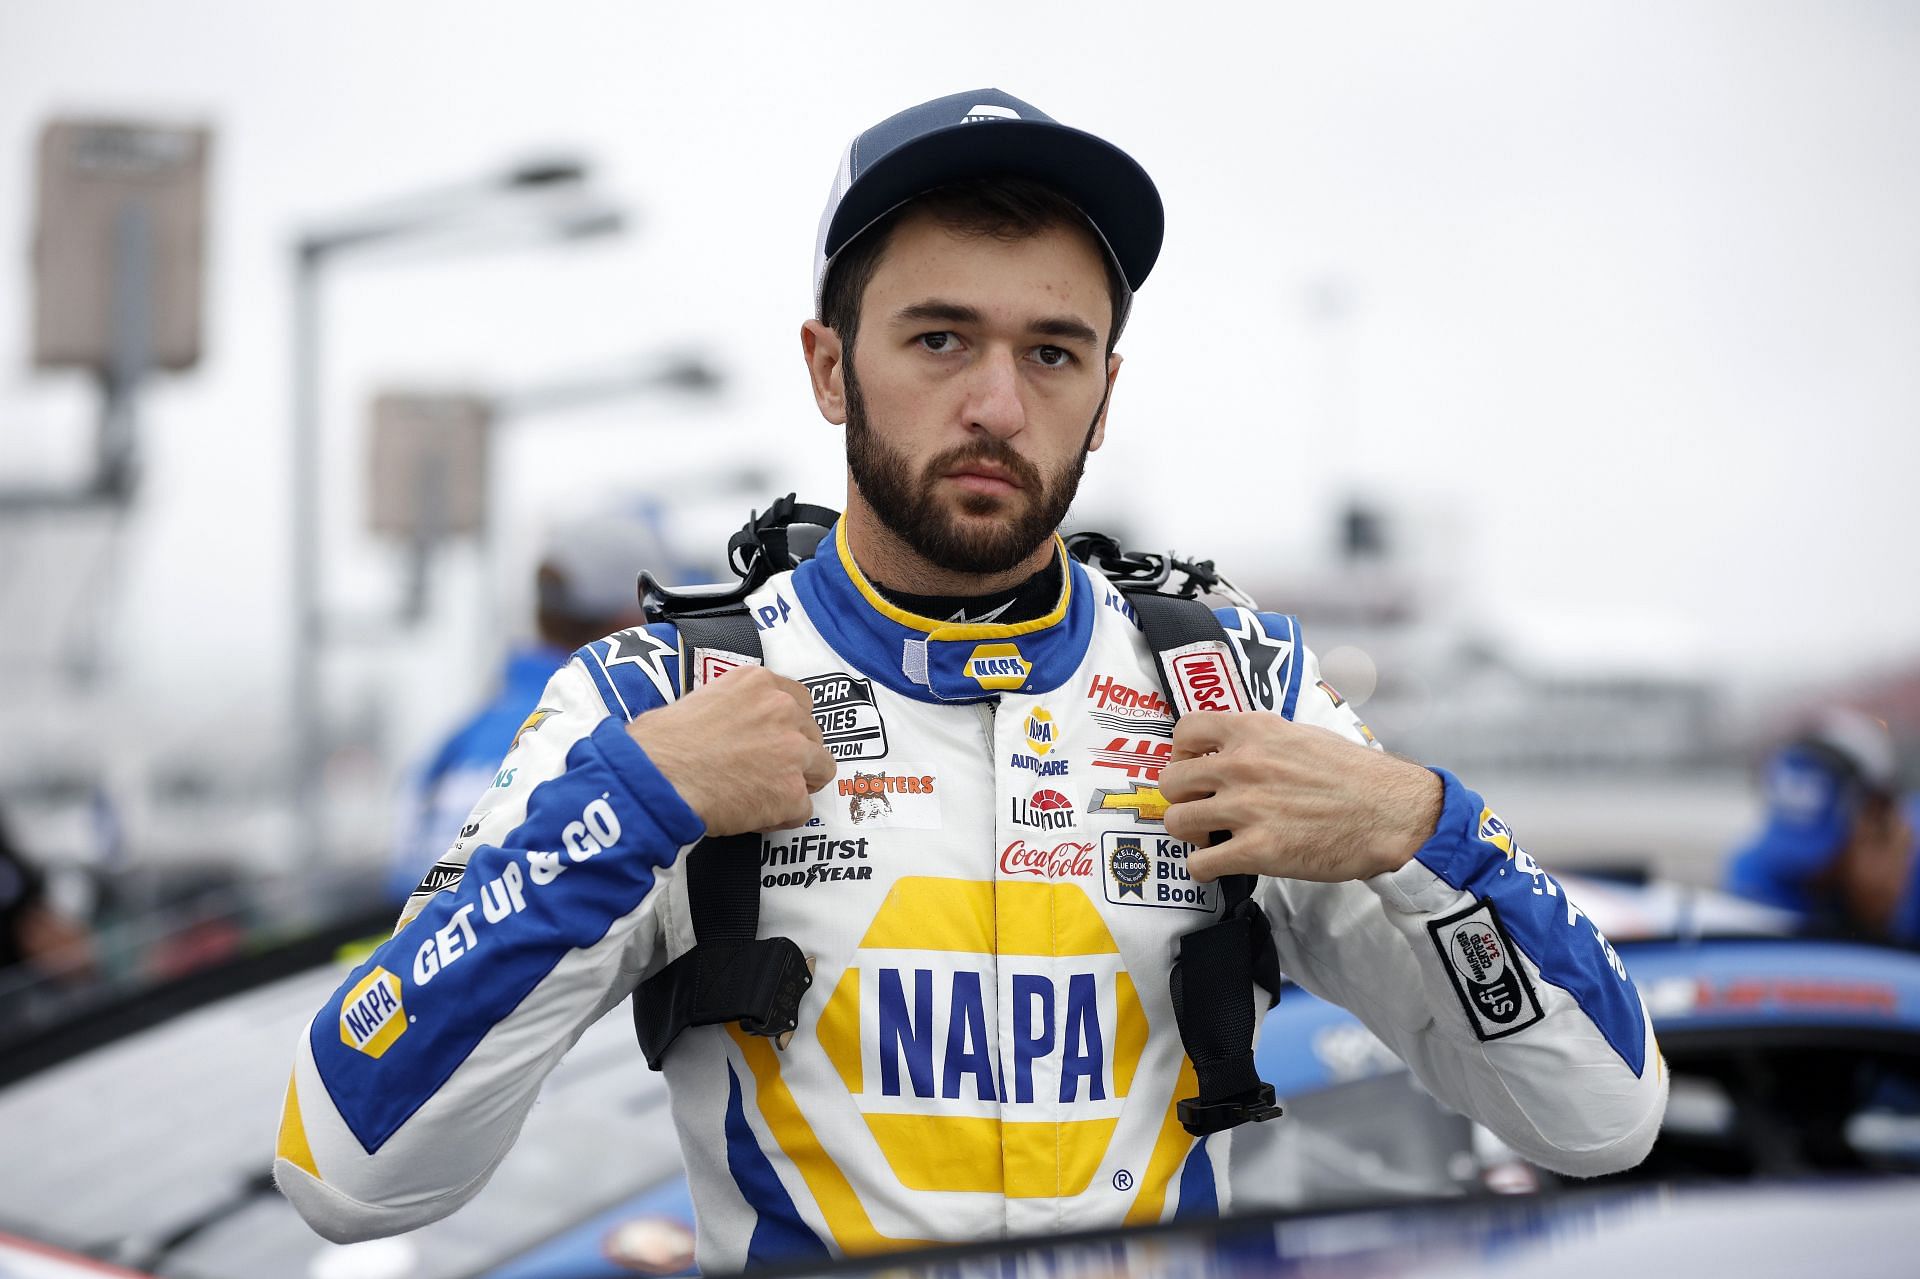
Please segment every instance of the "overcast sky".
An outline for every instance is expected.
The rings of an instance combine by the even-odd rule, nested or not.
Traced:
[[[992,83],[1124,145],[1155,175],[1169,212],[1166,248],[1137,305],[1110,427],[1081,508],[1233,565],[1313,563],[1339,501],[1361,490],[1415,512],[1465,609],[1523,645],[1657,653],[1751,674],[1883,664],[1920,654],[1920,162],[1920,7],[1887,2],[1607,4],[1031,4],[276,3],[65,0],[0,6],[0,477],[72,475],[86,456],[94,402],[79,380],[26,370],[32,146],[50,114],[113,113],[209,123],[216,132],[206,361],[155,386],[141,424],[147,483],[129,523],[105,622],[140,641],[113,654],[129,705],[239,712],[277,703],[286,643],[287,240],[295,226],[369,201],[461,179],[554,146],[580,151],[639,219],[633,235],[560,249],[341,265],[326,298],[327,572],[338,605],[375,608],[397,580],[389,557],[358,534],[363,403],[385,384],[525,386],[671,344],[699,344],[733,374],[731,393],[711,408],[659,399],[521,424],[508,450],[510,523],[521,533],[626,488],[677,484],[729,457],[762,461],[786,487],[838,504],[838,439],[814,414],[797,352],[818,210],[846,137],[909,102]],[[0,527],[0,595],[10,627],[104,563],[84,536]],[[489,647],[453,625],[485,591],[457,564],[444,580],[456,597],[426,645],[368,678],[456,697]]]

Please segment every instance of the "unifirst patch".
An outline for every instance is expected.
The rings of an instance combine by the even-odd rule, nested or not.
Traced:
[[[343,1001],[340,1022],[341,1041],[347,1046],[377,1060],[406,1031],[408,1023],[402,999],[402,989],[399,977],[377,965],[351,989]]]

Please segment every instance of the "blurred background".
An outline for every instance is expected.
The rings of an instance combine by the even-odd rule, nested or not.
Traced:
[[[1755,770],[1777,744],[1837,705],[1882,720],[1907,783],[1920,745],[1920,143],[1920,9],[1891,1],[1200,6],[1190,4],[700,6],[550,0],[489,5],[70,0],[0,6],[0,811],[60,933],[62,959],[0,973],[0,1041],[26,1053],[51,1028],[293,937],[344,935],[391,910],[381,893],[438,744],[494,695],[510,654],[538,640],[536,568],[579,519],[628,520],[676,576],[712,578],[729,532],[779,493],[840,505],[840,438],[814,412],[798,353],[818,211],[846,138],[908,102],[994,84],[1121,144],[1154,175],[1167,205],[1167,245],[1131,321],[1107,439],[1068,523],[1211,559],[1268,607],[1298,613],[1328,675],[1390,748],[1448,765],[1492,798],[1541,861],[1710,885],[1766,812]]]

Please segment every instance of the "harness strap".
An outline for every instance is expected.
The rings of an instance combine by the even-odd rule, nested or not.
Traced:
[[[1261,1080],[1252,1058],[1256,1025],[1252,989],[1256,982],[1269,992],[1269,1006],[1279,1001],[1279,960],[1267,918],[1253,898],[1256,876],[1227,875],[1217,880],[1223,901],[1222,919],[1181,936],[1168,983],[1183,1046],[1197,1073],[1198,1096],[1178,1100],[1176,1114],[1186,1130],[1199,1138],[1246,1122],[1273,1119],[1282,1113],[1272,1086]],[[1122,587],[1156,656],[1157,670],[1175,716],[1194,710],[1244,711],[1252,707],[1229,640],[1215,613],[1199,600]]]
[[[687,855],[684,869],[695,945],[637,988],[632,1002],[636,1034],[651,1069],[659,1070],[671,1045],[686,1027],[738,1022],[747,1033],[772,1037],[788,1035],[796,1028],[799,1002],[813,980],[809,962],[790,938],[759,939],[759,837],[755,833],[704,837]],[[736,605],[675,617],[679,638],[682,696],[735,666],[762,662],[758,633],[744,606]]]

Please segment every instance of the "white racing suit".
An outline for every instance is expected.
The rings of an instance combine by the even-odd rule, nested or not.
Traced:
[[[841,533],[799,570],[773,578],[749,599],[769,667],[805,683],[838,770],[804,826],[761,838],[760,936],[790,936],[817,966],[789,1047],[724,1026],[688,1029],[664,1065],[698,1218],[700,1262],[708,1270],[941,1241],[1040,1235],[1226,1209],[1227,1132],[1196,1141],[1177,1122],[1174,1103],[1197,1092],[1167,990],[1179,937],[1219,916],[1219,889],[1190,879],[1155,784],[1170,750],[1171,719],[1150,651],[1123,596],[1097,573],[1069,560],[1058,605],[1045,618],[1018,624],[942,624],[906,613],[881,598],[852,562]],[[274,1163],[280,1187],[317,1231],[337,1241],[394,1233],[443,1217],[474,1195],[509,1149],[548,1072],[587,1027],[693,942],[682,860],[704,827],[626,732],[626,721],[676,695],[679,657],[670,627],[626,631],[582,649],[556,674],[457,843],[408,903],[396,933],[348,976],[299,1044]],[[1359,883],[1261,879],[1257,892],[1288,977],[1355,1012],[1434,1093],[1549,1170],[1584,1176],[1631,1166],[1649,1149],[1665,1107],[1665,1075],[1641,1000],[1613,949],[1474,793],[1446,773],[1437,832],[1404,869]],[[1372,735],[1323,682],[1290,617],[1223,609],[1250,695],[1276,712],[1370,745]]]

